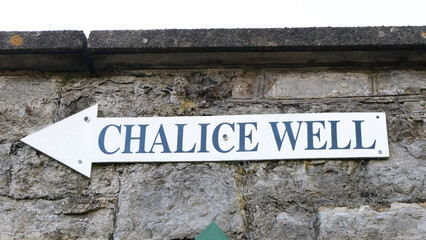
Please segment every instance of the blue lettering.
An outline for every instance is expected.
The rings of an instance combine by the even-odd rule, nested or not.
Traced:
[[[284,133],[282,137],[280,137],[277,126],[278,122],[269,122],[272,128],[272,129],[277,146],[278,150],[280,151],[285,137],[287,132],[288,132],[288,137],[290,141],[293,150],[294,152],[295,147],[298,137],[300,131],[301,125],[304,122],[302,121],[298,121],[299,125],[297,133],[296,138],[294,136],[291,125],[292,121],[283,122],[285,126],[285,130]]]
[[[251,141],[249,142],[252,143],[252,129],[248,135],[245,135],[246,130],[245,126],[248,124],[250,124],[254,126],[257,131],[257,123],[255,122],[249,122],[247,123],[237,123],[240,127],[240,133],[239,137],[240,143],[239,150],[237,150],[237,152],[252,151],[257,151],[259,143],[257,143],[255,147],[253,149],[249,150],[246,149],[245,142],[245,138],[247,138]]]
[[[148,125],[138,125],[140,128],[140,133],[139,137],[132,137],[132,127],[136,125],[123,125],[126,127],[125,146],[124,151],[121,153],[132,153],[130,150],[131,144],[131,140],[139,140],[139,149],[137,153],[148,153],[145,151],[145,147],[146,129]]]
[[[188,151],[184,151],[183,148],[183,140],[184,130],[184,126],[188,124],[176,124],[177,128],[178,126],[177,141],[177,151],[176,149],[175,153],[193,153],[195,150],[196,144],[194,144],[192,149]]]
[[[324,128],[325,126],[325,125],[324,121],[306,121],[307,127],[307,148],[304,149],[307,150],[317,150],[324,149],[326,148],[327,140],[325,143],[322,147],[318,148],[315,148],[313,145],[313,140],[314,136],[318,138],[319,142],[320,140],[320,129],[315,133],[313,133],[313,123],[321,123]]]
[[[213,145],[216,150],[221,153],[226,153],[231,151],[234,147],[234,145],[231,149],[227,150],[223,150],[220,148],[219,141],[219,132],[220,128],[224,125],[229,125],[234,132],[234,123],[232,124],[224,122],[216,126],[215,130],[214,130],[212,138],[213,142]]]
[[[331,125],[331,147],[328,149],[349,149],[351,144],[351,139],[349,142],[346,147],[340,148],[338,147],[337,132],[337,123],[341,121],[329,121]]]
[[[203,152],[208,153],[209,151],[208,152],[206,147],[207,137],[207,126],[211,124],[206,123],[208,124],[199,124],[201,127],[201,136],[200,151],[199,149],[198,153]]]
[[[152,145],[151,150],[150,149],[149,153],[154,153],[153,149],[155,145],[162,145],[163,147],[163,151],[160,153],[171,153],[166,137],[164,130],[163,125],[161,124],[154,141]],[[158,142],[157,144],[157,138],[160,137],[161,142]]]
[[[113,127],[117,128],[118,131],[121,135],[121,125],[119,126],[111,124],[106,126],[101,130],[98,140],[98,145],[101,151],[106,154],[113,154],[117,152],[120,148],[117,148],[115,151],[109,152],[105,149],[105,138],[106,132],[109,127]]]
[[[369,147],[363,147],[362,144],[361,123],[362,125],[363,120],[353,120],[353,121],[355,124],[356,141],[356,145],[354,149],[375,149],[376,140],[374,140],[374,143]]]

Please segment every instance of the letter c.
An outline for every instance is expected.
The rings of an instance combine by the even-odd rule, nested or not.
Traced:
[[[225,153],[230,152],[233,148],[234,150],[234,146],[228,150],[222,150],[219,144],[219,132],[220,128],[224,125],[229,125],[234,132],[234,123],[232,124],[225,122],[223,122],[216,126],[216,128],[214,130],[212,138],[214,147],[217,151],[221,153]]]
[[[117,125],[110,124],[110,125],[105,126],[101,131],[99,135],[98,142],[99,149],[104,153],[107,154],[113,154],[117,152],[120,148],[118,148],[114,151],[112,152],[108,152],[105,148],[105,136],[106,132],[109,127],[113,127],[117,128],[118,131],[121,135],[121,125],[117,126]]]

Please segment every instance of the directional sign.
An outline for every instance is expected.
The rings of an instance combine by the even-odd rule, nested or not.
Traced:
[[[263,160],[338,158],[380,158],[389,156],[385,113],[330,113],[246,115],[176,117],[120,118],[97,118],[98,105],[95,105],[22,139],[26,143],[90,178],[92,162],[183,162],[218,161]]]

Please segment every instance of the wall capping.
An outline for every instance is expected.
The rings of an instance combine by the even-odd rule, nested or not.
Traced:
[[[88,40],[82,31],[4,32],[0,32],[0,70],[32,70],[57,72],[66,71],[74,71],[123,70],[134,69],[204,67],[248,67],[312,66],[391,65],[424,65],[426,61],[426,26],[414,26],[412,27],[346,27],[258,29],[198,29],[184,30],[180,29],[160,30],[133,30],[91,31]]]

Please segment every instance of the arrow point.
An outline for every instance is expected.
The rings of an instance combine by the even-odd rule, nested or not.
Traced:
[[[86,152],[88,138],[87,137],[91,132],[90,130],[91,122],[95,121],[97,117],[98,106],[97,104],[80,112],[51,125],[41,130],[21,139],[21,141],[27,144],[53,158],[82,174],[90,178],[91,170],[91,159],[85,159],[84,153]]]

